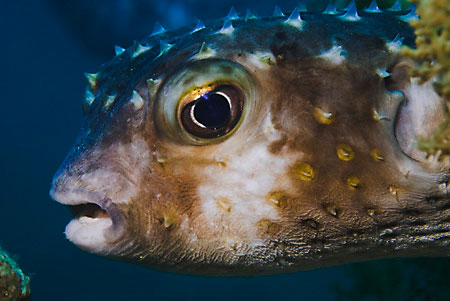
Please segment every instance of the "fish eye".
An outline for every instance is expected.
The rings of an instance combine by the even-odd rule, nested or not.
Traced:
[[[242,113],[244,102],[244,96],[242,92],[239,88],[229,84],[224,84],[218,86],[203,94],[191,101],[186,102],[182,100],[179,116],[179,121],[184,129],[190,134],[197,137],[207,139],[220,137],[225,135],[231,131],[238,123]],[[188,95],[187,99],[193,98]]]
[[[217,143],[233,135],[244,122],[249,122],[249,112],[256,110],[258,95],[258,90],[251,74],[241,65],[235,62],[223,59],[205,59],[191,62],[165,79],[156,96],[155,103],[155,125],[161,134],[178,143],[182,142],[197,145],[203,145]]]

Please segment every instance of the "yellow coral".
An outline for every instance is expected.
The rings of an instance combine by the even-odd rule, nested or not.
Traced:
[[[435,76],[441,77],[436,85],[437,92],[450,100],[450,5],[450,0],[412,0],[412,2],[418,5],[417,12],[421,18],[410,22],[415,29],[417,49],[404,48],[403,53],[417,59],[422,60],[422,64],[412,71],[412,75],[418,77],[424,82]]]
[[[419,147],[428,153],[433,154],[439,151],[445,154],[450,154],[450,117],[449,115],[450,103],[450,5],[450,0],[410,0],[418,6],[417,12],[421,19],[409,22],[415,29],[417,50],[405,47],[402,51],[404,55],[411,57],[420,61],[421,63],[411,71],[412,75],[419,78],[421,82],[427,81],[434,77],[438,78],[434,86],[437,93],[445,98],[447,103],[446,107],[447,115],[445,120],[436,130],[432,137],[419,138]]]

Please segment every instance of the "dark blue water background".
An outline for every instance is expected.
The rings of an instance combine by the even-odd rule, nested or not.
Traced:
[[[81,251],[64,238],[63,230],[71,216],[69,210],[51,200],[48,195],[51,179],[77,135],[82,120],[81,103],[85,86],[83,72],[95,72],[99,65],[113,56],[113,43],[128,47],[133,39],[139,39],[152,32],[153,23],[158,19],[170,29],[195,22],[194,16],[205,19],[225,16],[233,1],[118,1],[55,1],[3,0],[0,4],[0,73],[1,108],[0,128],[2,133],[0,152],[0,243],[13,254],[19,254],[19,264],[31,278],[33,300],[228,300],[331,300],[332,295],[328,288],[330,283],[342,277],[342,267],[331,268],[285,275],[243,278],[212,278],[171,274],[95,256]],[[275,1],[249,1],[233,3],[242,14],[248,6],[261,15],[270,15]],[[277,2],[286,12],[295,6],[295,1]]]

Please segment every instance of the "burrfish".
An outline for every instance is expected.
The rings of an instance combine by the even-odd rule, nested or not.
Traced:
[[[357,10],[354,2],[347,10],[339,11],[331,7],[322,12],[294,11],[287,16],[277,8],[272,17],[240,16],[233,10],[227,17],[168,32],[161,27],[148,37],[126,49],[117,46],[117,55],[97,71],[86,75],[88,84],[83,104],[85,116],[79,137],[54,177],[50,194],[53,199],[71,209],[74,217],[65,228],[66,238],[85,251],[168,271],[209,275],[253,275],[297,271],[379,258],[413,256],[446,256],[450,254],[450,204],[448,195],[449,163],[419,150],[416,138],[429,136],[444,117],[444,103],[432,88],[432,81],[420,85],[408,72],[418,63],[401,55],[402,46],[415,47],[414,32],[406,20],[416,17],[412,11],[380,11],[376,4],[365,10]]]

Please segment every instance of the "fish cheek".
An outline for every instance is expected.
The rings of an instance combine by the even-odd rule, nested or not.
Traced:
[[[117,253],[117,257],[121,257],[127,260],[140,262],[144,261],[149,265],[156,265],[162,262],[163,258],[172,257],[175,252],[170,246],[177,239],[175,234],[180,223],[181,210],[178,206],[176,189],[173,185],[172,181],[159,172],[157,167],[153,167],[143,178],[139,185],[139,193],[133,199],[126,203],[119,205],[125,217],[126,221],[126,233],[116,248],[121,251]]]
[[[302,157],[291,167],[290,176],[293,186],[297,188],[290,197],[286,198],[288,203],[285,210],[286,218],[300,221],[311,220],[321,225],[328,224],[328,232],[356,228],[363,224],[371,225],[372,221],[365,209],[376,207],[378,196],[387,192],[389,185],[404,176],[390,165],[384,164],[389,155],[399,153],[393,145],[394,140],[380,123],[372,118],[372,109],[384,96],[378,79],[364,70],[346,66],[331,66],[323,63],[312,61],[293,63],[294,67],[284,67],[277,70],[273,78],[280,78],[278,99],[271,107],[275,125],[283,133],[282,138],[271,144],[271,152],[278,153],[287,148],[292,152],[302,153]]]
[[[196,162],[169,149],[181,149],[181,145],[173,146],[162,140],[152,126],[147,126],[146,133],[146,139],[149,147],[150,157],[149,168],[140,183],[139,194],[129,203],[121,206],[127,218],[127,232],[126,239],[120,243],[124,246],[128,244],[132,247],[126,247],[127,251],[123,252],[123,256],[129,260],[143,262],[147,265],[167,269],[164,265],[179,262],[183,257],[186,262],[190,260],[188,255],[190,247],[190,241],[196,237],[194,226],[196,213],[193,209],[196,205],[196,196],[197,182],[194,170],[198,167]]]

